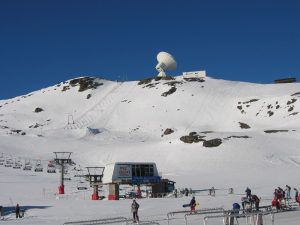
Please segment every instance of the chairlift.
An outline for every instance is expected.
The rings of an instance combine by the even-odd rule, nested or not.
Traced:
[[[4,154],[2,153],[0,157],[0,165],[4,165],[5,159],[4,158]]]
[[[77,190],[87,190],[88,188],[88,187],[87,183],[80,180],[77,184]]]
[[[15,162],[13,166],[13,169],[21,169],[22,165],[20,162]]]
[[[34,171],[37,172],[43,172],[43,167],[41,163],[41,160],[38,160],[36,163]]]
[[[31,170],[32,169],[32,165],[30,161],[31,160],[25,160],[25,164],[24,165],[23,170]]]
[[[69,181],[71,180],[71,178],[69,174],[65,174],[64,176],[64,180]]]
[[[12,167],[13,163],[13,160],[11,158],[7,158],[5,162],[5,167]]]
[[[48,173],[56,173],[56,167],[51,161],[48,163],[47,172]]]

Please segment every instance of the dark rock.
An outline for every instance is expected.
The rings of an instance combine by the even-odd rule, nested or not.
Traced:
[[[241,130],[242,129],[247,129],[251,128],[248,124],[240,122],[239,122]]]
[[[213,133],[213,131],[204,131],[199,133],[208,134],[209,133]]]
[[[183,136],[179,139],[185,143],[193,143],[194,141],[194,137],[192,136]]]
[[[289,115],[289,116],[293,115],[297,115],[298,113],[299,112],[294,112],[290,114]]]
[[[168,135],[174,132],[175,131],[170,128],[168,128],[164,131],[164,135]]]
[[[138,83],[138,85],[148,84],[151,83],[154,78],[145,78],[147,79],[140,80]]]
[[[168,91],[161,94],[163,95],[160,95],[165,97],[174,93],[177,89],[176,87],[170,87],[172,88]]]
[[[278,105],[277,104],[276,109],[279,109],[281,107]]]
[[[190,82],[204,82],[206,81],[202,78],[198,78],[194,77],[195,78],[183,78],[185,81]]]
[[[70,89],[70,87],[68,86],[63,86],[62,91],[66,91]]]
[[[243,136],[230,136],[225,138],[223,138],[227,140],[231,138],[246,138],[244,139],[251,138],[249,136],[245,135]]]
[[[275,112],[270,111],[267,112],[269,115],[270,118],[274,113]]]
[[[38,107],[33,111],[36,113],[38,113],[44,111],[42,108]]]
[[[155,81],[164,80],[174,80],[176,79],[171,76],[167,76],[165,77],[155,77],[154,79]]]
[[[297,92],[291,95],[292,96],[300,95],[300,92]]]
[[[283,132],[287,132],[290,130],[266,130],[263,132],[268,133],[272,133]]]
[[[203,138],[206,136],[200,136],[195,132],[189,132],[191,133],[187,136],[183,136],[179,139],[182,141],[186,143],[197,143],[201,141],[206,141]]]
[[[88,94],[86,98],[89,99],[90,99],[92,95],[90,94]]]
[[[291,99],[291,100],[287,102],[287,105],[289,105],[297,101],[297,99],[293,99],[295,98]]]
[[[178,81],[169,81],[171,82],[166,82],[165,85],[173,86],[174,87],[178,84],[182,84],[182,82]]]
[[[288,110],[288,112],[290,112],[295,108],[292,106],[290,106]]]
[[[191,132],[190,131],[189,136],[193,136],[197,135],[197,132]]]
[[[240,110],[242,110],[242,106],[240,105],[236,107]]]
[[[95,81],[95,78],[87,77],[81,77],[83,78],[78,78],[71,80],[70,80],[69,84],[73,87],[79,85],[79,87],[78,91],[81,92],[91,89],[95,89],[99,86],[103,85],[103,83],[99,83]]]
[[[222,144],[222,140],[219,138],[214,138],[216,139],[206,140],[204,141],[203,144],[204,147],[216,147]]]
[[[259,99],[251,99],[251,100],[243,102],[243,104],[247,104],[250,103],[257,101],[259,101]]]

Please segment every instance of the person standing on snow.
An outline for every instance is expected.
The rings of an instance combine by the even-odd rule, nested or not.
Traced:
[[[16,218],[20,218],[20,208],[18,203],[15,208]]]
[[[297,188],[294,188],[295,194],[295,201],[298,202],[298,196],[299,192]]]
[[[194,212],[195,211],[196,203],[195,197],[193,197],[192,200],[191,200],[189,205],[190,207],[191,212]]]
[[[248,186],[245,191],[246,193],[246,197],[249,199],[251,199],[251,190]]]
[[[134,223],[139,222],[139,218],[138,213],[139,205],[134,199],[133,202],[131,205],[131,211],[133,214],[133,219]]]
[[[257,195],[252,195],[252,201],[254,202],[256,211],[259,211],[259,206],[260,200]]]
[[[291,191],[291,187],[288,185],[286,185],[286,191],[285,189],[286,194],[286,198],[289,202],[289,199],[291,199],[291,194],[290,196]]]

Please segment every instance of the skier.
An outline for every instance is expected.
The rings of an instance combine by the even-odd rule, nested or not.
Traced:
[[[138,223],[139,222],[139,218],[138,213],[139,205],[134,199],[133,202],[131,206],[131,210],[133,214],[133,221],[134,223]]]
[[[188,196],[189,192],[188,188],[185,188],[184,192],[186,197]]]
[[[286,185],[286,190],[285,188],[286,194],[286,198],[289,202],[289,199],[291,199],[291,194],[290,196],[291,188],[289,185]]]
[[[192,201],[191,199],[189,206],[190,204],[190,209],[191,213],[194,212],[195,212],[196,203],[195,198],[194,196],[192,199]]]
[[[295,194],[295,201],[298,202],[298,194],[299,192],[297,188],[294,188]]]
[[[251,190],[248,186],[245,191],[246,192],[246,196],[249,200],[251,197]]]
[[[5,219],[3,218],[4,216],[4,210],[2,206],[0,206],[0,220],[1,220]]]
[[[20,208],[18,203],[15,208],[16,218],[20,218]]]
[[[177,198],[177,189],[174,189],[174,197]]]
[[[239,214],[240,209],[240,205],[238,203],[234,203],[233,206],[233,210],[232,210],[234,214]]]
[[[259,206],[260,200],[257,195],[252,195],[252,201],[254,202],[256,211],[259,211]]]

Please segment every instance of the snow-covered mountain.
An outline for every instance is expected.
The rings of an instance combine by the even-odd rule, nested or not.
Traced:
[[[74,79],[15,98],[0,101],[0,157],[22,160],[36,160],[45,164],[54,157],[53,151],[73,151],[72,159],[80,166],[102,166],[113,161],[155,161],[162,176],[176,181],[176,188],[190,187],[194,189],[217,188],[217,197],[213,198],[201,194],[196,196],[202,207],[223,207],[229,210],[233,201],[238,202],[246,186],[250,186],[255,193],[262,197],[261,204],[270,204],[274,188],[288,184],[293,187],[299,187],[298,177],[300,164],[300,84],[256,84],[212,79],[208,77],[203,79],[195,78],[186,79],[182,76],[171,78],[151,78],[140,81],[116,82],[96,78],[84,77]],[[79,192],[76,187],[76,179],[66,183],[66,197],[56,197],[59,174],[36,173],[32,171],[14,170],[0,165],[0,203],[8,208],[18,202],[27,210],[22,224],[61,224],[65,221],[124,216],[128,218],[128,207],[131,203],[126,200],[115,202],[107,201],[93,202],[88,200],[91,190]],[[171,211],[182,210],[180,206],[190,200],[185,198],[173,199],[144,199],[141,203],[140,216],[145,220],[158,220],[162,224],[166,224],[165,215]],[[298,224],[299,213],[276,215],[276,224]],[[5,224],[15,224],[19,222],[11,214],[7,214]],[[172,224],[184,224],[184,219],[172,220]],[[234,188],[236,195],[227,195],[228,188]],[[198,224],[198,220],[193,223]]]
[[[161,79],[151,78],[140,81],[118,82],[88,77],[77,78],[15,98],[0,101],[0,147],[4,153],[9,153],[19,157],[37,158],[46,160],[53,158],[53,151],[74,151],[74,160],[85,165],[97,165],[101,166],[114,161],[155,161],[163,175],[175,180],[181,186],[187,183],[191,186],[214,186],[221,185],[230,181],[244,185],[248,183],[270,182],[263,177],[274,173],[285,174],[289,173],[292,175],[279,177],[277,182],[289,182],[300,166],[300,152],[299,147],[300,135],[300,84],[257,84],[220,80],[209,78],[186,78],[178,76]],[[243,169],[243,174],[236,171]]]

